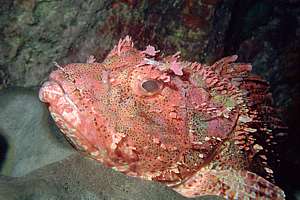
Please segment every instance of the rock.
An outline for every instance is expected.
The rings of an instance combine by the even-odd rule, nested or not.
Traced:
[[[153,1],[120,1],[98,0],[76,1],[69,0],[61,1],[39,1],[30,0],[26,1],[5,1],[1,3],[0,14],[0,63],[0,85],[29,86],[37,86],[47,77],[50,71],[54,68],[53,61],[63,64],[73,62],[84,62],[89,55],[94,54],[99,62],[117,42],[127,34],[131,35],[139,48],[152,44],[168,54],[181,51],[183,57],[198,60],[205,55],[204,49],[208,43],[209,36],[213,21],[216,20],[214,13],[217,3],[221,0],[177,1],[173,0]]]
[[[64,160],[51,164],[20,178],[0,177],[0,199],[29,199],[33,200],[46,199],[95,199],[149,200],[156,199],[154,200],[165,199],[182,200],[186,199],[171,189],[161,184],[150,181],[146,181],[136,178],[129,177],[105,167],[95,161],[77,154],[70,156]],[[199,200],[206,199],[217,200],[222,198],[209,196],[205,197],[194,198]]]
[[[58,161],[75,152],[66,141],[63,136],[55,126],[47,123],[51,121],[49,114],[45,105],[40,102],[37,96],[38,92],[32,90],[20,88],[14,88],[0,91],[0,134],[2,137],[2,143],[8,147],[7,149],[1,148],[2,152],[6,151],[6,156],[2,156],[5,160],[0,161],[0,167],[1,174],[13,176],[22,176],[34,170],[53,162]]]

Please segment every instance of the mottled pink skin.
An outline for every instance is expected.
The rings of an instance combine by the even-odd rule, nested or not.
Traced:
[[[48,81],[42,86],[39,96],[42,101],[48,103],[50,112],[59,127],[76,148],[85,152],[95,159],[128,175],[164,182],[185,196],[192,197],[205,194],[228,195],[232,196],[238,194],[246,196],[247,188],[234,189],[236,175],[246,183],[240,187],[246,187],[251,180],[243,174],[250,164],[244,160],[250,158],[257,152],[247,153],[245,149],[249,147],[243,143],[235,144],[249,136],[245,134],[240,137],[240,132],[247,130],[248,126],[244,121],[255,119],[254,115],[250,116],[241,92],[235,83],[224,77],[237,73],[238,75],[250,72],[249,65],[238,65],[228,73],[228,63],[236,60],[235,56],[227,58],[211,67],[216,73],[204,65],[180,61],[178,54],[171,57],[160,58],[154,48],[149,45],[145,51],[139,51],[134,48],[130,38],[126,37],[112,50],[103,63],[96,63],[91,56],[86,63],[69,64],[51,73]],[[233,175],[228,182],[222,180],[223,170],[214,172],[210,167],[219,165],[221,168],[234,170]],[[281,199],[281,190],[274,186],[275,190],[270,189],[272,198]],[[220,188],[207,184],[207,181],[216,184],[221,184]],[[261,182],[259,176],[255,176],[250,179]],[[257,188],[263,195],[262,189]],[[250,149],[254,144],[250,143]]]

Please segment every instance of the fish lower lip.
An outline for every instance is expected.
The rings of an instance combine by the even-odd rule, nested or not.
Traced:
[[[49,81],[44,82],[39,91],[39,98],[42,102],[47,103],[51,102],[52,101],[58,97],[59,97],[63,96],[65,92],[64,91],[60,84],[56,81],[52,79],[49,79]]]

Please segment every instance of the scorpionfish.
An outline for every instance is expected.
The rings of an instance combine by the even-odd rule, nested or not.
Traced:
[[[216,195],[231,199],[284,199],[285,195],[282,189],[275,185],[271,166],[273,161],[268,157],[273,155],[276,133],[282,126],[271,105],[271,98],[268,89],[268,83],[261,78],[250,73],[252,68],[250,64],[236,62],[237,56],[228,56],[210,65],[181,60],[179,52],[169,56],[164,56],[150,44],[142,51],[135,48],[131,38],[126,35],[110,52],[101,64],[91,55],[85,63],[74,63],[63,66],[55,65],[59,68],[52,72],[39,91],[39,99],[48,104],[51,115],[60,129],[75,148],[105,165],[130,176],[161,182],[186,197],[194,197],[204,195]]]

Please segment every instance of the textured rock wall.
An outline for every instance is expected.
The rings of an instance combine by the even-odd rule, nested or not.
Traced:
[[[147,44],[154,44],[160,49],[167,53],[182,52],[183,57],[190,58],[197,60],[204,58],[212,25],[217,0],[185,1],[104,1],[100,0],[78,1],[69,0],[61,1],[42,1],[34,0],[20,1],[6,1],[2,9],[0,19],[1,40],[0,45],[0,68],[2,80],[5,84],[21,86],[37,86],[45,79],[54,66],[52,62],[56,61],[62,64],[72,62],[84,62],[88,55],[93,54],[101,61],[118,39],[128,34],[132,36],[138,47],[143,47]]]

